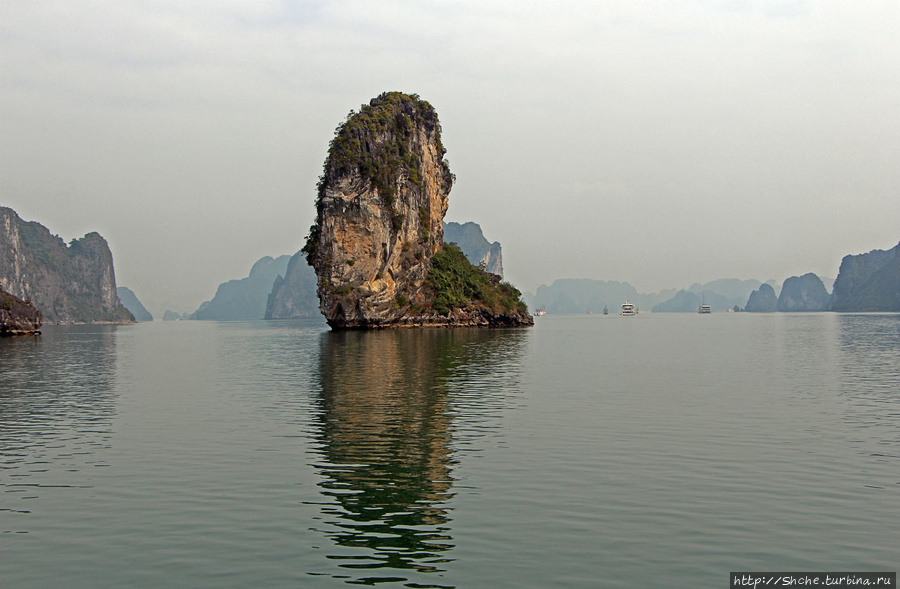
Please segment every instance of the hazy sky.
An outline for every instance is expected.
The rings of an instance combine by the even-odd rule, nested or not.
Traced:
[[[810,271],[834,278],[843,255],[893,247],[900,239],[900,1],[669,1],[665,2],[465,1],[92,1],[0,0],[0,203],[68,240],[96,230],[109,240],[119,285],[130,286],[155,313],[164,305],[188,312],[213,295],[219,282],[245,276],[257,258],[297,252],[314,217],[315,186],[334,130],[349,112],[385,90],[418,93],[438,110],[451,169],[457,176],[446,221],[478,221],[489,240],[502,243],[506,277],[525,291],[564,277],[629,281],[643,292],[729,277],[779,280]]]

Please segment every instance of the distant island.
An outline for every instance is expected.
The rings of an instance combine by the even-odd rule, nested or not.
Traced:
[[[441,326],[522,326],[534,324],[516,288],[470,263],[458,247],[443,242],[443,221],[453,180],[441,141],[441,129],[434,107],[417,96],[388,91],[362,106],[358,113],[352,113],[337,130],[326,159],[316,201],[317,217],[303,249],[318,278],[317,292],[321,310],[330,326],[334,329]]]
[[[86,234],[83,238],[72,240],[68,245],[58,236],[52,235],[48,229],[39,223],[23,221],[16,212],[7,207],[0,207],[0,285],[6,293],[26,301],[30,300],[47,323],[128,323],[134,321],[134,317],[122,304],[117,294],[112,255],[105,239],[96,232]]]
[[[116,290],[118,296],[123,305],[134,316],[135,320],[140,322],[145,321],[153,321],[153,315],[146,309],[137,296],[130,288],[119,286]]]
[[[832,293],[828,292],[825,281],[812,272],[787,278],[779,290],[775,280],[764,283],[757,280],[721,279],[704,284],[695,283],[686,289],[662,291],[658,293],[639,293],[630,283],[587,279],[558,279],[550,285],[541,285],[534,295],[526,293],[525,300],[534,308],[557,314],[592,313],[604,308],[614,309],[626,300],[655,313],[678,312],[697,312],[701,303],[709,304],[713,311],[741,311],[757,313],[792,312],[900,312],[900,244],[889,250],[873,250],[868,253],[844,256]]]
[[[286,274],[291,256],[282,255],[277,258],[266,256],[255,262],[246,278],[231,280],[220,284],[213,299],[205,302],[189,317],[193,319],[229,321],[234,320],[249,320],[262,319],[266,312],[267,301],[275,282]]]

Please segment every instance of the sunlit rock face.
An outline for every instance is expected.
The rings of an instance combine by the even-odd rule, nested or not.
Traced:
[[[433,291],[428,282],[432,258],[443,246],[442,222],[448,206],[448,197],[453,181],[441,141],[441,127],[432,105],[416,96],[391,91],[374,99],[357,113],[352,112],[338,130],[331,144],[318,190],[316,223],[311,229],[304,250],[318,277],[317,292],[322,313],[333,328],[350,328],[514,324],[528,316],[508,317],[497,323],[499,312],[477,305],[460,306],[441,314],[432,308]]]
[[[40,223],[23,221],[11,208],[0,207],[0,287],[16,297],[31,300],[47,322],[60,323],[99,322],[133,322],[133,316],[121,303],[117,294],[112,254],[105,239],[96,232],[89,233],[82,238],[72,240],[68,246],[59,236],[53,235]]]

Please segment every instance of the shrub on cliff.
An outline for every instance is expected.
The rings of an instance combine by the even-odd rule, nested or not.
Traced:
[[[527,314],[527,306],[520,300],[521,294],[512,284],[504,282],[495,283],[491,275],[480,268],[472,265],[460,249],[454,243],[446,244],[431,258],[432,266],[428,276],[427,283],[433,291],[432,308],[441,315],[447,315],[452,308],[464,308],[471,304],[479,302],[497,313],[517,311]]]

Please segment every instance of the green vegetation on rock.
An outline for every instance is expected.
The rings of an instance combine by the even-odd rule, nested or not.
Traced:
[[[518,311],[527,314],[527,307],[520,299],[522,294],[511,284],[492,279],[492,275],[471,264],[462,251],[455,244],[446,244],[431,258],[432,266],[428,276],[427,283],[433,290],[432,308],[441,315],[448,314],[452,308],[463,308],[479,302],[497,313]]]

